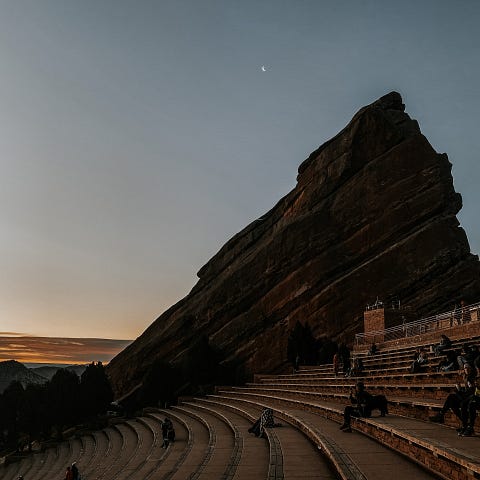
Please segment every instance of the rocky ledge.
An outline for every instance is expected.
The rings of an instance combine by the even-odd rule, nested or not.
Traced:
[[[359,111],[342,131],[311,154],[299,167],[296,187],[271,210],[235,235],[198,273],[199,281],[187,296],[160,316],[138,339],[113,359],[108,368],[118,396],[137,385],[155,360],[161,360],[181,368],[187,382],[196,366],[191,354],[201,337],[220,364],[232,366],[239,382],[254,372],[274,372],[285,366],[288,331],[297,321],[308,322],[316,335],[351,341],[355,332],[363,331],[362,315],[366,305],[377,299],[397,298],[419,315],[432,314],[448,309],[461,300],[480,301],[480,264],[477,257],[471,254],[467,238],[456,217],[462,205],[461,196],[454,191],[450,163],[446,154],[437,154],[421,132],[417,123],[405,113],[401,96],[394,91]]]

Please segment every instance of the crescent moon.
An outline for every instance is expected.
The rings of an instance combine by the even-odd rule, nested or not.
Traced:
[[[261,68],[262,72],[266,72],[266,69],[264,65],[263,64]]]

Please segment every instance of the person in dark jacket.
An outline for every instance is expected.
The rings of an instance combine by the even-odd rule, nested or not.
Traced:
[[[73,480],[79,480],[80,477],[78,467],[77,469],[76,462],[73,462],[71,467],[72,475]]]
[[[344,422],[340,429],[345,432],[351,432],[351,417],[370,417],[371,415],[373,403],[373,397],[365,389],[364,382],[357,382],[355,390],[351,390],[350,397],[351,405],[345,407],[344,412]]]
[[[457,352],[454,350],[450,350],[446,352],[445,358],[441,358],[443,359],[439,362],[437,369],[440,372],[445,372],[450,371],[457,370]]]
[[[345,377],[348,373],[351,367],[351,360],[350,358],[351,356],[349,348],[344,344],[341,344],[339,348],[339,353],[343,368],[343,373]]]
[[[173,443],[173,442],[175,438],[175,433],[173,425],[171,421],[168,417],[166,417],[161,426],[162,431],[163,443],[162,448],[166,448],[170,445],[168,444]]]
[[[461,436],[470,436],[474,435],[474,426],[477,415],[477,412],[480,408],[480,387],[479,382],[477,377],[477,381],[474,393],[469,397],[462,403],[461,413],[462,419],[462,427],[457,435]]]
[[[377,353],[378,349],[377,345],[373,342],[370,347],[369,352],[368,350],[368,355],[375,355]]]
[[[474,426],[477,414],[477,412],[480,408],[480,389],[477,388],[475,394],[470,397],[464,406],[462,410],[462,427],[458,433],[459,436],[474,436]]]
[[[459,370],[463,370],[463,367],[465,363],[467,363],[471,365],[473,365],[476,357],[476,354],[474,350],[471,345],[465,344],[464,344],[461,351],[460,355],[458,355],[457,359]]]
[[[466,405],[462,405],[474,394],[477,374],[475,368],[468,364],[464,364],[464,367],[461,382],[456,385],[456,391],[448,395],[440,412],[429,418],[430,421],[438,423],[444,423],[444,417],[449,409],[461,420],[462,418],[461,410],[465,411]]]
[[[439,344],[433,347],[434,352],[436,356],[440,356],[443,352],[445,350],[451,347],[452,343],[450,339],[444,334],[442,334],[441,337]]]
[[[428,365],[428,359],[426,351],[424,348],[419,348],[416,352],[414,356],[414,359],[410,368],[410,372],[413,373],[417,373],[423,371]]]

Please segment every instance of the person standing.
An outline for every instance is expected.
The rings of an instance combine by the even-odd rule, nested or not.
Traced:
[[[333,372],[336,378],[337,374],[338,375],[340,364],[339,356],[338,352],[336,352],[333,357]]]
[[[300,365],[300,357],[298,353],[297,353],[295,357],[293,371],[294,369],[294,373],[297,373],[299,369]]]
[[[171,421],[168,417],[165,417],[161,427],[162,431],[163,443],[162,448],[167,448],[169,445],[171,441],[173,441],[175,437],[173,425]]]
[[[79,475],[79,471],[76,465],[76,462],[73,462],[71,467],[72,475],[72,479],[75,480],[79,480],[80,476]]]
[[[73,474],[72,470],[70,466],[68,466],[66,470],[65,476],[65,480],[73,480]]]
[[[346,376],[350,370],[351,366],[351,356],[349,348],[344,344],[342,343],[339,348],[339,354],[343,367],[343,372],[344,376]]]

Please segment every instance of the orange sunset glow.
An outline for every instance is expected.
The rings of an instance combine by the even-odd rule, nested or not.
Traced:
[[[124,340],[89,338],[69,338],[28,336],[12,332],[2,332],[0,336],[0,361],[15,360],[24,363],[82,364],[94,361],[109,362],[113,357],[130,344],[132,340]]]

